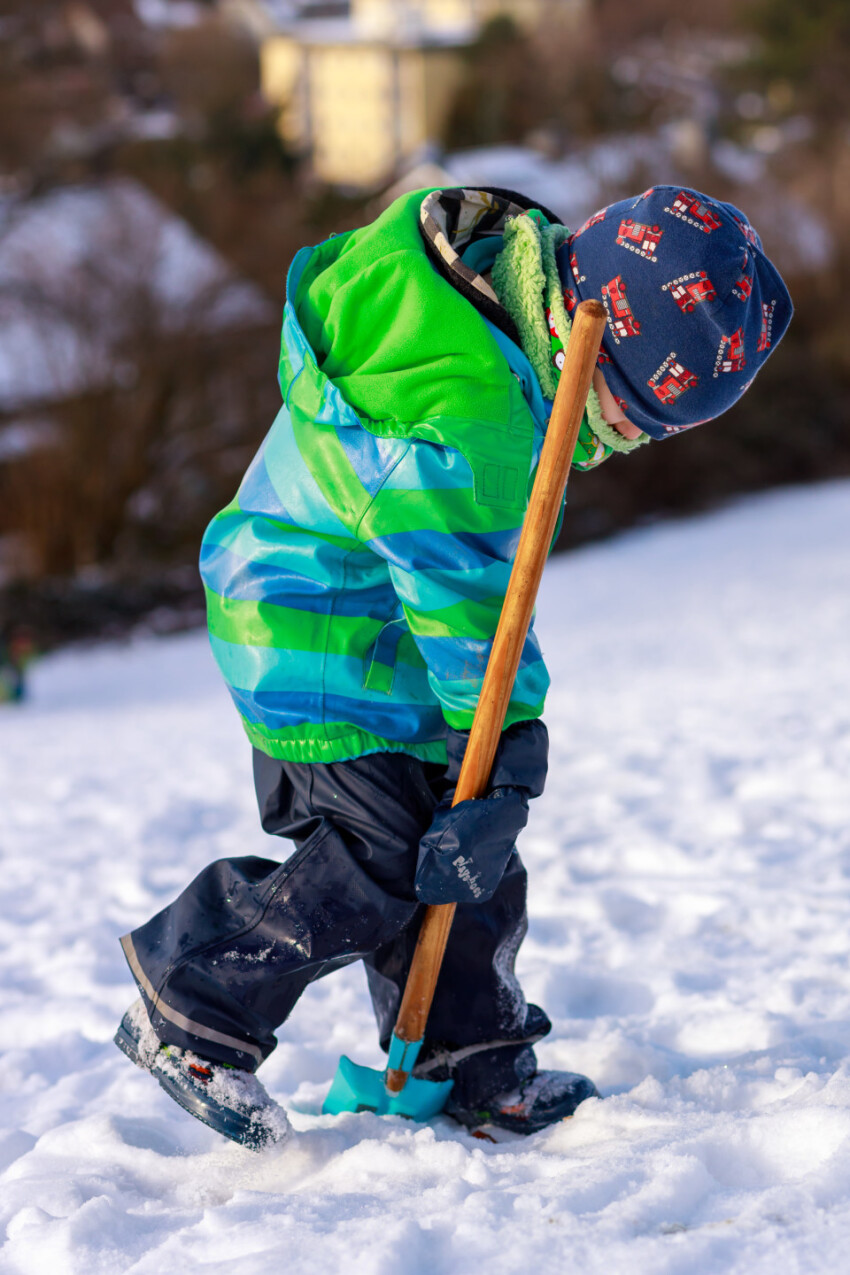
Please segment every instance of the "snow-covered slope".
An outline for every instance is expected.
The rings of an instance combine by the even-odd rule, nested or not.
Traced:
[[[316,1114],[340,1052],[380,1065],[361,968],[353,966],[312,987],[280,1034],[280,1047],[262,1070],[269,1089],[289,1106],[298,1139],[259,1157],[225,1142],[181,1112],[109,1042],[132,991],[116,938],[167,901],[210,858],[285,850],[259,831],[251,793],[248,750],[200,634],[54,655],[33,672],[31,702],[0,712],[0,987],[0,1211],[2,1275],[158,1275],[173,1270],[246,1275],[358,1275],[550,1272],[600,1274],[841,1271],[850,1241],[850,701],[850,484],[762,496],[708,517],[638,532],[549,564],[537,623],[554,675],[548,717],[553,742],[549,786],[522,843],[531,874],[531,929],[518,964],[527,992],[553,1016],[554,1032],[538,1049],[542,1064],[586,1070],[606,1095],[547,1133],[494,1146],[474,1141],[442,1117],[427,1128],[365,1114],[328,1119]]]

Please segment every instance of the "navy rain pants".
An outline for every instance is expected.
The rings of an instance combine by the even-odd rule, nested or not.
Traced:
[[[331,764],[279,762],[255,750],[254,775],[263,829],[296,842],[295,852],[283,863],[253,856],[219,860],[207,866],[171,905],[120,941],[160,1040],[253,1071],[276,1047],[275,1033],[308,983],[358,958],[364,961],[382,1046],[387,1049],[424,910],[412,891],[419,843],[443,790],[443,769],[400,753],[378,753]],[[458,905],[427,1028],[426,1040],[414,1074],[436,1079],[455,1078],[455,1100],[469,1106],[514,1087],[537,1067],[532,1045],[552,1028],[543,1010],[526,1002],[514,973],[515,956],[526,931],[526,872],[515,850],[496,893],[487,903]]]

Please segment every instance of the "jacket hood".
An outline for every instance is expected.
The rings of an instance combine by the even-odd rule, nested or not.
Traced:
[[[519,345],[512,322],[484,277],[467,270],[481,282],[478,288],[449,261],[459,257],[451,242],[481,242],[508,214],[513,202],[502,198],[494,211],[490,192],[472,192],[479,200],[473,209],[464,197],[447,201],[442,212],[446,259],[436,247],[438,224],[430,241],[424,232],[423,215],[431,194],[445,196],[447,192],[422,190],[403,195],[370,224],[300,252],[290,272],[280,371],[281,388],[288,404],[301,395],[301,383],[292,387],[303,358],[295,346],[310,350],[305,359],[328,382],[327,394],[339,394],[368,432],[385,437],[416,438],[460,451],[474,472],[476,501],[512,509],[524,506],[534,450],[535,417],[500,343],[503,330]],[[490,239],[490,258],[497,241]]]

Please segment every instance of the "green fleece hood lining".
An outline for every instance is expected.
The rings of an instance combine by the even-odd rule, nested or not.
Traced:
[[[550,309],[560,342],[566,349],[572,324],[563,302],[563,290],[554,254],[570,235],[563,225],[541,225],[536,217],[522,213],[508,221],[503,232],[504,246],[493,265],[492,278],[496,295],[517,326],[522,347],[539,379],[543,393],[550,399],[554,398],[559,376],[551,360],[551,341],[545,310]],[[586,408],[587,422],[600,441],[615,452],[629,453],[650,440],[646,434],[635,440],[628,440],[605,421],[596,391],[590,387]]]

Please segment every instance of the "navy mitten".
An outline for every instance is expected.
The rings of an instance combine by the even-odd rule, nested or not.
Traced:
[[[432,824],[421,840],[414,888],[418,899],[427,904],[486,902],[493,895],[500,881],[520,831],[527,825],[529,799],[542,793],[547,770],[548,734],[541,719],[516,723],[503,732],[490,777],[488,791],[485,797],[463,801],[454,807],[450,806],[469,733],[449,730],[447,739],[448,765],[445,777],[451,788],[434,810]]]

